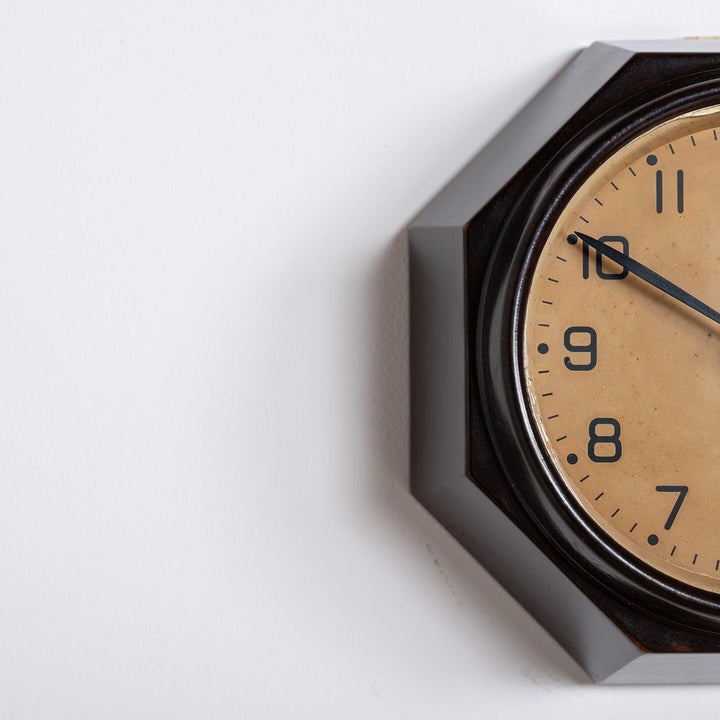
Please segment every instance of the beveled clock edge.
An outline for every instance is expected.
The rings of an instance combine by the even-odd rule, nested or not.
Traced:
[[[522,171],[525,161],[551,140],[557,129],[564,125],[593,97],[595,93],[632,59],[636,52],[613,43],[595,42],[577,53],[528,103],[461,171],[422,211],[414,221],[419,227],[463,227],[472,220],[479,208],[490,202],[498,190]]]
[[[717,684],[720,673],[720,653],[646,653],[631,661],[616,672],[599,682],[604,685],[645,685],[688,684]]]

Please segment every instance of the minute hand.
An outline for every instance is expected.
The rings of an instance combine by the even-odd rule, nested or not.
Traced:
[[[681,288],[641,263],[627,255],[609,246],[590,236],[576,231],[575,234],[584,242],[597,252],[604,255],[638,277],[703,315],[720,324],[720,313]]]

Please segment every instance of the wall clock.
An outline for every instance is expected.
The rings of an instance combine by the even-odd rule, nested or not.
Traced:
[[[546,628],[597,681],[613,683],[720,682],[720,40],[685,40],[661,42],[596,43],[584,51],[503,131],[421,215],[410,228],[411,322],[411,480],[413,493]]]

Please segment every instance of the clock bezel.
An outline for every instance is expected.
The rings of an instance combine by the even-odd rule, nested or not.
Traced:
[[[595,120],[540,169],[510,213],[491,258],[478,312],[477,369],[483,408],[494,447],[513,492],[534,526],[591,582],[598,583],[624,600],[671,622],[720,633],[720,595],[679,581],[652,567],[616,542],[590,517],[558,475],[539,436],[532,415],[523,375],[522,344],[525,301],[538,256],[556,219],[583,182],[606,160],[628,143],[663,122],[693,110],[720,104],[720,77],[689,80],[657,97],[632,100]]]

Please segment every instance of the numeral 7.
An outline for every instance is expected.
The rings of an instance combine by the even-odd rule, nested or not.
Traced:
[[[678,497],[672,509],[664,526],[664,530],[670,530],[675,520],[688,491],[688,486],[656,486],[656,492],[671,492],[678,493]]]

